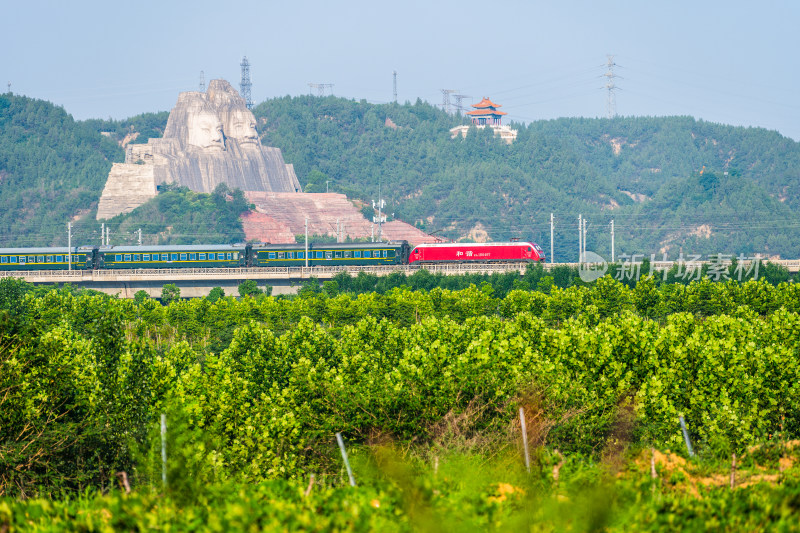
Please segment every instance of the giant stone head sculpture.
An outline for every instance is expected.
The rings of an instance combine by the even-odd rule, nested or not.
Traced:
[[[260,145],[257,131],[255,118],[251,111],[247,109],[245,101],[226,80],[216,79],[209,83],[207,94],[210,105],[214,108],[221,120],[226,138],[233,139],[244,145],[250,144]]]
[[[225,150],[223,126],[219,116],[207,100],[205,93],[192,91],[181,93],[175,108],[170,114],[163,138],[173,140],[184,150],[189,149],[216,152]]]
[[[187,144],[193,146],[209,150],[225,150],[223,130],[223,126],[219,118],[214,112],[209,109],[202,109],[195,113],[189,115],[187,124],[188,132]]]

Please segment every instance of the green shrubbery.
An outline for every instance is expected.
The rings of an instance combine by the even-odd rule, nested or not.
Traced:
[[[771,285],[760,281],[657,286],[646,281],[633,289],[605,277],[591,287],[552,288],[550,294],[513,289],[499,299],[489,284],[457,291],[396,288],[383,294],[339,295],[333,286],[295,298],[255,297],[177,300],[166,306],[151,298],[124,300],[54,289],[39,296],[5,279],[0,294],[7,309],[0,358],[0,495],[43,496],[116,486],[116,472],[128,471],[140,505],[149,506],[146,491],[160,487],[159,414],[168,414],[169,475],[176,505],[197,505],[180,499],[206,487],[255,486],[267,480],[296,480],[294,491],[313,473],[320,479],[339,479],[341,462],[332,435],[343,432],[357,457],[375,443],[396,443],[426,462],[455,452],[496,458],[513,451],[513,429],[519,407],[524,407],[534,429],[539,468],[546,472],[548,451],[557,448],[569,458],[600,460],[607,452],[609,439],[620,439],[625,447],[683,448],[676,416],[684,414],[698,453],[714,461],[780,435],[796,436],[800,430],[800,335],[800,287],[791,284]],[[251,487],[243,498],[262,498]],[[369,520],[383,520],[385,515],[371,513]],[[122,505],[112,498],[101,505]]]

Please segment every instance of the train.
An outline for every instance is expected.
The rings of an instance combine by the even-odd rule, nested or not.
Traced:
[[[360,266],[405,264],[418,265],[446,263],[495,262],[533,262],[545,260],[545,253],[536,243],[528,242],[475,243],[440,243],[411,246],[404,241],[323,244],[319,243],[297,244],[248,243],[244,244],[101,246],[17,248],[0,248],[0,271],[65,270],[120,270],[143,269],[208,268],[335,266],[356,265]]]

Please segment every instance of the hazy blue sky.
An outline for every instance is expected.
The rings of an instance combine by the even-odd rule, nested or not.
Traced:
[[[398,100],[442,102],[441,88],[456,89],[476,101],[488,95],[514,120],[527,121],[559,117],[606,116],[606,54],[616,55],[617,113],[626,116],[689,115],[713,122],[769,128],[800,141],[800,106],[798,92],[800,40],[800,1],[674,1],[448,1],[238,1],[74,1],[0,0],[0,91],[11,81],[11,91],[60,104],[76,118],[123,118],[143,112],[171,110],[180,91],[197,89],[201,69],[206,79],[225,78],[239,89],[241,58],[246,55],[251,63],[252,97],[256,103],[272,97],[309,93],[308,83],[333,83],[335,95],[378,103],[392,100],[392,70],[398,71]]]

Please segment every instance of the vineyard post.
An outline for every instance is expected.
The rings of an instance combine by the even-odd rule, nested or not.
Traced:
[[[344,463],[348,474],[349,480],[350,485],[354,487],[356,486],[354,478],[348,458],[344,443],[340,432],[337,432],[336,435],[337,441],[340,448]]]
[[[167,485],[167,467],[166,444],[166,414],[162,413],[160,418],[161,440],[162,471],[162,485],[165,489]]]
[[[650,464],[651,474],[651,479],[655,480],[657,477],[656,469],[655,464],[655,449],[651,447],[651,460]]]
[[[786,448],[784,430],[784,416],[782,412],[783,408],[781,406],[780,436],[780,445],[779,468],[779,474],[783,474],[783,465],[782,460],[785,454]]]
[[[313,472],[310,476],[310,479],[309,484],[304,494],[305,497],[308,497],[312,490],[313,486],[315,482],[315,475]]]
[[[519,412],[521,427],[524,449],[524,453],[526,469],[528,473],[531,473],[528,441],[525,416],[523,407],[519,407]]]
[[[556,448],[553,453],[559,457],[559,461],[553,468],[553,479],[555,484],[558,485],[559,480],[560,476],[560,470],[565,463],[565,459],[562,453]]]
[[[689,436],[684,419],[682,414],[679,414],[679,420],[684,439],[687,447],[688,452],[690,457],[694,457],[694,454]]]

